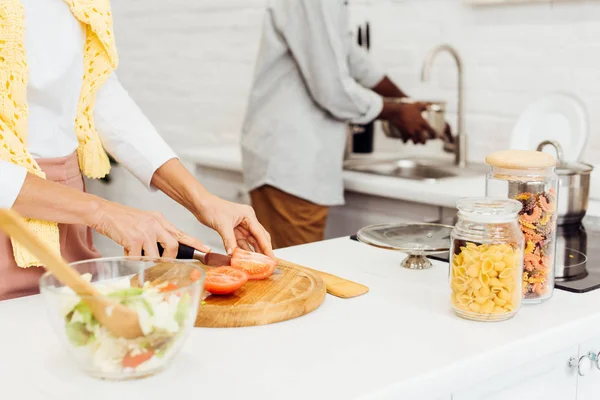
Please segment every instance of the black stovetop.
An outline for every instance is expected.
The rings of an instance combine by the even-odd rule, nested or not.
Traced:
[[[586,217],[582,224],[559,226],[557,230],[557,256],[555,289],[578,293],[584,293],[600,288],[600,218]],[[449,262],[448,252],[429,256],[428,257],[435,260]],[[356,240],[355,234],[351,239]]]

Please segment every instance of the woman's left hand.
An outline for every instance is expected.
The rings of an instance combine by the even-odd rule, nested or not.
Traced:
[[[204,199],[202,208],[195,213],[198,220],[202,223],[218,232],[222,238],[226,250],[228,254],[232,253],[234,248],[238,246],[246,250],[256,251],[274,258],[270,235],[259,222],[252,207],[246,205],[233,203],[211,195],[209,199]]]

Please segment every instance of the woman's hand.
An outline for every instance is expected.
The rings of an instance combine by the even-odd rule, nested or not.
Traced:
[[[252,207],[245,205],[233,203],[219,198],[211,194],[210,197],[202,202],[202,206],[195,213],[198,220],[202,223],[218,232],[222,238],[226,250],[228,254],[232,253],[234,248],[238,246],[246,250],[257,251],[269,256],[274,257],[270,235],[258,221]]]
[[[250,206],[234,203],[221,199],[207,191],[183,165],[178,159],[172,159],[167,162],[156,171],[152,179],[152,185],[156,187],[190,211],[202,223],[218,232],[222,239],[227,253],[231,254],[237,246],[247,250],[251,250],[250,245],[256,251],[272,257],[274,256],[270,236],[258,221],[253,210]]]
[[[124,247],[125,256],[140,256],[143,250],[145,256],[159,257],[157,242],[165,249],[161,257],[170,258],[176,258],[180,242],[204,252],[211,251],[202,242],[182,232],[173,225],[160,213],[140,210],[109,201],[101,201],[97,212],[90,216],[90,226],[100,233],[110,238]]]

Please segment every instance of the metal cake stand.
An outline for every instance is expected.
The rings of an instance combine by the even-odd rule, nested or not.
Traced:
[[[360,242],[377,247],[406,253],[409,255],[401,262],[401,266],[409,269],[420,270],[427,269],[432,267],[432,262],[425,256],[449,251],[451,242],[450,235],[453,229],[453,226],[431,223],[401,223],[397,224],[381,224],[368,226],[359,230],[357,234],[357,238]]]

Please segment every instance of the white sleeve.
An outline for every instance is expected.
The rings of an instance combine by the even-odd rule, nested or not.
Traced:
[[[280,34],[286,42],[314,100],[323,108],[339,119],[358,124],[369,123],[378,116],[383,106],[383,99],[376,93],[362,86],[353,77],[350,70],[347,30],[347,20],[344,16],[344,9],[341,1],[326,0],[280,0],[272,10]]]
[[[151,191],[157,190],[151,184],[151,180],[155,171],[170,159],[178,157],[159,134],[155,128],[119,82],[117,76],[113,73],[102,88],[98,91],[94,114],[97,129],[105,149]]]
[[[0,160],[0,185],[2,186],[2,190],[0,190],[0,208],[11,208],[19,194],[24,183],[27,173],[27,169],[24,167],[15,165],[7,161]]]
[[[350,72],[353,78],[364,87],[368,88],[372,88],[382,81],[385,75],[369,58],[368,52],[350,39],[351,40],[350,47],[349,60]]]

